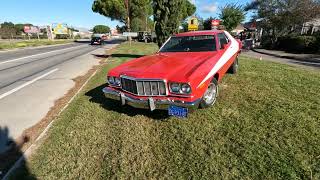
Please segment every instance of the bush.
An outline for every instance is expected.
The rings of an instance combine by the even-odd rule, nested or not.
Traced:
[[[261,46],[266,49],[273,49],[273,45],[270,37],[268,36],[262,36],[261,39]]]
[[[318,51],[319,49],[319,47],[317,45],[317,40],[316,36],[282,36],[284,37],[279,37],[277,43],[276,48],[282,50],[290,52],[307,53],[314,53]]]
[[[316,40],[315,45],[318,46],[317,51],[319,54],[320,52],[320,31],[319,31],[315,34]]]

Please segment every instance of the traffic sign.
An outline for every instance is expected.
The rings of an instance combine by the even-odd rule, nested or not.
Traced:
[[[211,23],[212,26],[219,26],[220,24],[220,20],[216,19],[214,20],[212,20]]]
[[[191,17],[188,21],[188,31],[194,31],[198,30],[198,27],[199,23],[198,25],[198,19],[195,17]]]

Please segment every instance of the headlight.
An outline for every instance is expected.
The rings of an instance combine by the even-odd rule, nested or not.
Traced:
[[[170,83],[170,92],[178,94],[190,94],[191,92],[191,88],[189,84],[185,83]]]
[[[186,94],[189,94],[191,92],[191,88],[189,84],[182,84],[181,87],[181,91]]]
[[[116,77],[115,76],[114,81],[115,85],[120,86],[121,83],[120,78]]]
[[[108,75],[107,80],[110,85],[116,86],[120,86],[121,83],[120,78],[111,76],[109,76]]]
[[[172,83],[170,86],[172,92],[179,93],[180,91],[180,84],[176,83]]]
[[[114,83],[114,77],[110,76],[109,75],[107,79],[109,84],[113,85]]]

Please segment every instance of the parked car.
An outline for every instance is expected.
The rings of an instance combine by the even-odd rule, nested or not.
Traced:
[[[138,32],[137,40],[140,42],[154,42],[156,41],[156,37],[155,33],[153,33],[145,31],[142,31]]]
[[[103,45],[104,44],[104,40],[100,37],[92,37],[91,41],[91,45]]]
[[[218,95],[218,88],[219,83],[227,71],[234,74],[238,69],[238,56],[240,52],[241,43],[232,37],[228,32],[219,30],[201,31],[189,32],[173,35],[160,49],[157,53],[132,60],[118,66],[109,71],[107,78],[108,85],[103,90],[106,97],[112,99],[120,101],[122,105],[127,104],[134,107],[150,109],[152,111],[156,109],[164,109],[168,110],[169,114],[182,117],[186,117],[189,109],[205,108],[214,104]]]

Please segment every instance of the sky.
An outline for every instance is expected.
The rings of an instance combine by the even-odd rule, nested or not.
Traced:
[[[46,25],[54,23],[65,23],[69,26],[76,27],[80,27],[90,29],[94,26],[98,24],[103,24],[113,28],[120,23],[117,21],[111,21],[111,19],[103,16],[97,13],[94,13],[91,9],[92,4],[94,0],[1,0],[0,5],[0,22],[8,21],[15,23],[29,23],[40,26],[41,25]],[[239,1],[235,0],[189,0],[196,4],[197,9],[196,13],[205,19],[211,16],[214,17],[218,17],[219,7],[221,7],[228,3],[237,3],[243,5],[252,0],[243,0]],[[249,20],[248,16],[245,20]]]

